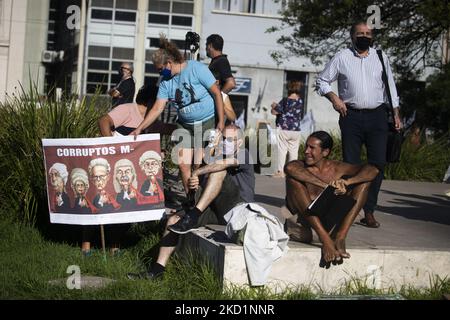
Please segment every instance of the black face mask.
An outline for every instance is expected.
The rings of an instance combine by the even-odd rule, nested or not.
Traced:
[[[118,72],[120,77],[123,77],[124,73],[123,73],[122,69],[118,69],[120,70]]]
[[[364,36],[360,37],[356,37],[355,43],[354,44],[357,49],[361,51],[365,51],[368,50],[372,43],[372,39]]]

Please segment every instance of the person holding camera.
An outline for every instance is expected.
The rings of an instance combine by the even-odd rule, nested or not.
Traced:
[[[227,56],[222,53],[224,42],[223,38],[217,34],[211,34],[206,41],[206,52],[208,57],[211,58],[209,68],[215,77],[218,85],[221,90],[224,104],[224,112],[228,121],[236,121],[236,114],[230,100],[228,94],[236,85]]]
[[[140,125],[132,132],[135,136],[141,133],[144,129],[157,120],[159,116],[163,111],[167,103],[174,105],[177,110],[178,119],[177,128],[187,130],[188,136],[183,135],[182,140],[178,145],[178,162],[184,188],[187,195],[189,191],[188,180],[191,176],[192,162],[194,151],[202,150],[203,138],[205,133],[215,128],[221,132],[224,127],[224,110],[222,96],[220,90],[216,84],[216,80],[208,68],[203,64],[194,60],[185,60],[177,46],[161,35],[159,49],[152,54],[152,62],[161,75],[162,80],[160,84],[155,104]],[[215,118],[217,114],[217,125]]]

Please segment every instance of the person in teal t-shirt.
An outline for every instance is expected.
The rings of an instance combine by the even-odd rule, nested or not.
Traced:
[[[177,109],[178,119],[178,128],[183,129],[182,140],[179,145],[178,162],[184,187],[187,195],[189,191],[188,180],[191,175],[192,161],[195,151],[196,155],[195,159],[201,159],[203,153],[202,145],[208,131],[216,129],[222,131],[224,127],[224,110],[222,96],[220,90],[216,84],[215,78],[206,65],[193,60],[185,61],[180,51],[175,44],[169,41],[164,37],[160,37],[160,48],[152,56],[152,61],[162,78],[159,88],[156,102],[141,124],[130,134],[138,135],[158,118],[168,103]],[[175,132],[176,136],[180,133]]]

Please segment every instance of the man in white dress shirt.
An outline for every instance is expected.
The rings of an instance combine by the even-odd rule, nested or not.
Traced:
[[[379,174],[371,185],[367,201],[364,207],[365,218],[360,221],[368,227],[378,228],[380,224],[375,219],[373,213],[376,207],[378,195],[383,177],[384,167],[386,163],[386,149],[388,129],[387,119],[388,101],[382,77],[382,65],[375,49],[371,48],[372,40],[372,31],[365,22],[358,22],[353,25],[350,31],[352,43],[350,47],[339,51],[329,62],[319,76],[316,83],[316,88],[319,94],[328,98],[336,111],[340,113],[339,125],[341,130],[344,163],[361,164],[360,156],[363,143],[367,150],[368,163],[376,166],[379,170]],[[399,101],[393,77],[387,57],[383,52],[383,59],[385,64],[394,110],[395,128],[400,131],[401,125],[399,114]],[[338,96],[332,91],[331,83],[338,80]]]

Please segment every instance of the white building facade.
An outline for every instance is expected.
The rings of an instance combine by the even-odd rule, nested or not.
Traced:
[[[0,69],[8,71],[0,74],[0,100],[4,100],[5,92],[12,93],[20,83],[27,89],[30,79],[38,84],[38,90],[43,96],[51,92],[51,83],[81,95],[90,95],[97,91],[104,94],[119,81],[118,70],[123,61],[133,62],[135,71],[134,75],[137,89],[144,84],[156,84],[158,75],[150,60],[152,52],[158,48],[159,35],[163,33],[183,50],[186,32],[193,31],[201,35],[200,60],[206,64],[210,63],[205,51],[206,37],[216,32],[224,38],[224,52],[228,57],[238,86],[231,94],[233,103],[240,113],[244,110],[247,127],[256,127],[259,121],[274,123],[275,117],[270,114],[270,103],[280,100],[286,92],[285,87],[287,81],[293,79],[302,80],[306,86],[303,95],[307,111],[312,113],[316,123],[316,129],[336,131],[338,116],[328,101],[314,92],[314,81],[321,68],[312,65],[307,59],[293,58],[278,65],[270,56],[270,52],[281,49],[276,42],[282,33],[266,33],[267,29],[280,23],[279,11],[284,2],[267,0],[70,0],[0,0]],[[74,6],[80,8],[75,27],[69,28],[76,11],[68,10]],[[46,60],[45,53],[59,59]]]
[[[261,0],[224,0],[208,1],[204,0],[203,6],[201,36],[202,40],[201,55],[205,56],[205,40],[208,35],[215,33],[220,34],[224,39],[224,47],[223,52],[227,55],[239,85],[246,86],[233,91],[232,97],[234,104],[239,108],[246,105],[247,121],[248,126],[256,126],[259,121],[269,121],[274,124],[275,117],[270,114],[270,103],[280,101],[286,91],[285,87],[288,80],[296,79],[304,82],[305,88],[303,95],[307,111],[312,113],[316,123],[316,129],[324,129],[338,132],[338,115],[333,109],[328,101],[314,92],[314,85],[317,74],[321,71],[322,67],[313,66],[309,60],[304,58],[293,58],[278,65],[271,56],[271,52],[282,49],[276,41],[283,34],[279,32],[267,33],[266,30],[274,26],[279,26],[281,17],[279,13],[285,1]]]

